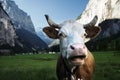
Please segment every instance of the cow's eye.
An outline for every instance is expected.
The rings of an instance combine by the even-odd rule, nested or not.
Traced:
[[[66,35],[62,32],[57,35],[60,37],[66,37]]]
[[[87,37],[87,33],[84,33],[84,37],[86,38]]]
[[[85,32],[84,34],[85,38],[87,35]]]

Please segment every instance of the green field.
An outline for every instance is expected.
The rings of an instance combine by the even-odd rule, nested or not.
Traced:
[[[30,54],[26,54],[24,55],[7,56],[0,56],[0,80],[57,80],[56,75],[56,70],[55,72],[56,66],[56,62],[58,55],[59,54],[34,54],[28,55]],[[93,78],[93,80],[119,80],[120,78],[120,54],[119,52],[115,52],[109,51],[111,52],[93,52],[93,54],[95,58],[96,64],[96,69]]]

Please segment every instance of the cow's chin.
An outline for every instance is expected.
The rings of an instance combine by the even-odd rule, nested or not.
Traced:
[[[71,65],[76,66],[83,65],[85,60],[85,58],[82,58],[78,56],[73,56],[75,57],[70,57],[69,60],[71,64]]]

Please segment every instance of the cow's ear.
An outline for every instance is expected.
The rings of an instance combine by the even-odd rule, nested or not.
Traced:
[[[101,28],[96,26],[92,26],[94,27],[85,27],[85,28],[86,34],[87,32],[86,38],[94,38],[101,32]]]
[[[49,38],[55,39],[60,38],[58,36],[58,32],[55,28],[51,27],[44,27],[43,30]]]

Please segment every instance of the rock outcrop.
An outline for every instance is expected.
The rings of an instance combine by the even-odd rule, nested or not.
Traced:
[[[120,7],[120,0],[90,0],[87,5],[85,10],[83,12],[78,18],[78,21],[81,23],[85,24],[88,23],[96,14],[98,16],[98,20],[97,25],[103,21],[107,19],[109,19],[120,18],[120,13],[119,15]]]
[[[15,30],[13,26],[14,26],[12,22],[11,21],[10,17],[8,15],[3,9],[1,5],[0,6],[0,46],[4,45],[8,45],[7,44],[12,47],[13,46],[15,45],[15,36],[16,38]]]
[[[14,26],[8,14],[6,13],[1,5],[0,3],[0,55],[2,55],[6,54],[6,55],[10,54],[11,50],[9,49],[15,46],[15,41],[16,35],[15,30],[13,26]]]

